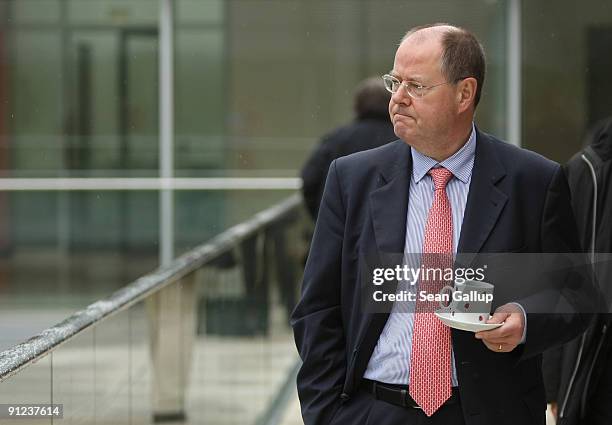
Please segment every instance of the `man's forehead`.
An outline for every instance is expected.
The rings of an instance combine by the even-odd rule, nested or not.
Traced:
[[[398,48],[398,52],[402,50],[411,50],[425,52],[429,52],[432,50],[437,51],[441,50],[443,32],[436,27],[434,28],[428,28],[420,30],[412,34],[403,40]]]
[[[396,53],[394,61],[393,72],[395,74],[407,72],[419,74],[423,73],[430,74],[432,66],[438,68],[442,50],[438,39],[432,38],[414,43],[410,37],[404,41],[399,47]],[[403,77],[409,77],[407,74]]]

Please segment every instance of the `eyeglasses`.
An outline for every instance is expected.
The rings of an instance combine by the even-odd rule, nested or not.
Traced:
[[[431,89],[440,86],[457,82],[460,80],[453,81],[449,81],[442,83],[434,85],[429,86],[425,86],[419,83],[412,81],[406,81],[404,82],[399,80],[395,77],[386,73],[382,77],[385,87],[389,92],[396,93],[402,85],[405,89],[407,94],[414,99],[421,98]]]

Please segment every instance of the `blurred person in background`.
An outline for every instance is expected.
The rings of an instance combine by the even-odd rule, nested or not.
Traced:
[[[543,367],[548,401],[558,425],[597,425],[612,424],[612,410],[609,405],[612,400],[612,334],[610,330],[612,323],[610,314],[601,314],[596,316],[584,334],[562,347],[545,353]],[[583,247],[593,253],[612,253],[612,117],[597,123],[588,133],[585,148],[573,156],[564,167],[570,187],[572,208],[576,219]],[[597,279],[609,309],[612,290],[612,269],[609,258],[600,258],[594,268]]]
[[[316,220],[329,167],[334,159],[354,153],[377,147],[397,139],[389,118],[388,107],[391,95],[385,88],[382,80],[378,76],[369,78],[360,82],[355,91],[353,108],[355,115],[354,121],[329,133],[324,136],[303,167],[301,174],[303,182],[302,190],[305,203],[312,218]]]

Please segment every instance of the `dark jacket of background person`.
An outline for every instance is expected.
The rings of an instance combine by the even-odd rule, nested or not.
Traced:
[[[334,159],[357,152],[374,148],[397,139],[389,118],[388,107],[391,94],[386,90],[380,77],[372,77],[362,82],[357,88],[354,101],[355,121],[326,134],[305,164],[301,173],[303,184],[302,190],[305,203],[312,218],[316,220],[317,215],[329,166]]]
[[[586,333],[559,349],[545,353],[544,374],[548,401],[557,403],[558,425],[586,424],[591,425],[612,424],[612,410],[609,405],[612,400],[612,333],[610,329],[612,322],[610,314],[600,314],[595,319]],[[590,136],[591,144],[577,154],[564,166],[571,192],[573,209],[584,248],[596,253],[612,253],[612,117],[598,124]],[[599,262],[594,269],[609,309],[612,290],[612,268],[607,257],[608,262]]]

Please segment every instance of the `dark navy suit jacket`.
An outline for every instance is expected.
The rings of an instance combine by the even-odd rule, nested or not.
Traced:
[[[303,280],[302,297],[291,318],[297,347],[303,362],[297,382],[305,425],[325,425],[331,423],[342,405],[349,402],[356,391],[389,314],[367,313],[361,306],[359,283],[362,258],[380,258],[380,253],[403,253],[406,234],[406,217],[412,165],[410,147],[399,139],[382,147],[336,159],[330,167]],[[473,253],[488,252],[572,252],[580,249],[570,205],[568,186],[559,165],[535,153],[512,146],[477,130],[475,161],[457,252]],[[520,300],[527,313],[526,342],[509,353],[492,352],[470,332],[451,330],[463,412],[467,425],[500,423],[544,424],[545,399],[541,373],[541,353],[545,349],[572,339],[586,327],[586,318],[580,315],[533,314],[543,308],[533,304],[544,302],[536,298]]]

